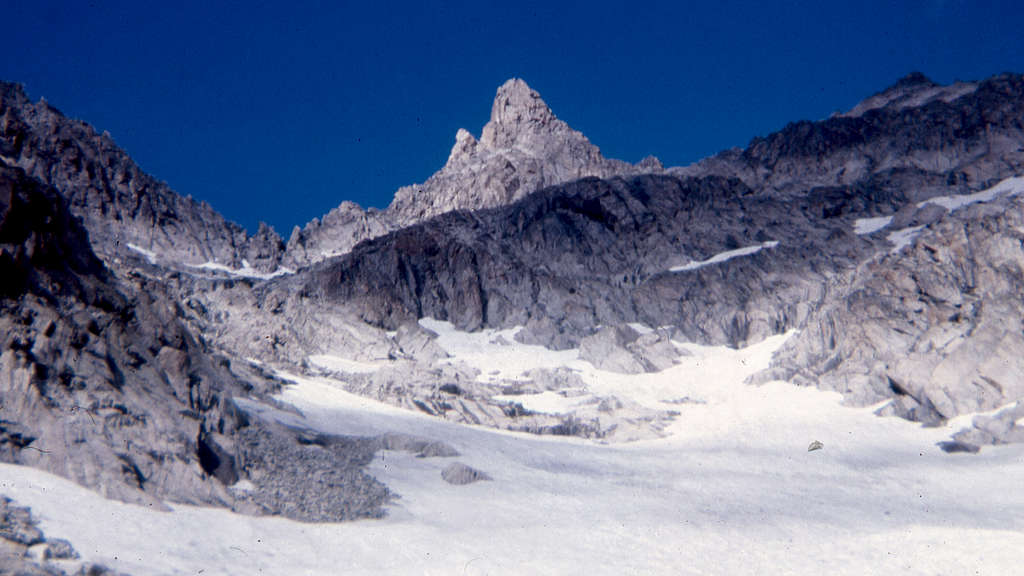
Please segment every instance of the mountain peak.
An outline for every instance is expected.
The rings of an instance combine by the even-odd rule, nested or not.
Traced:
[[[450,166],[464,159],[468,159],[477,148],[478,143],[472,134],[463,128],[459,128],[456,135],[456,141],[450,153],[446,166]]]
[[[28,102],[28,97],[22,84],[7,82],[0,79],[0,102],[15,105],[22,105]]]
[[[936,83],[921,72],[917,71],[914,71],[901,78],[891,87],[887,90],[900,89],[904,89],[936,86]]]
[[[537,92],[529,87],[521,78],[511,78],[498,88],[492,107],[490,122],[484,127],[480,142],[487,146],[497,148],[511,147],[523,133],[548,131],[557,120],[554,114]]]
[[[955,83],[946,87],[936,83],[920,72],[914,71],[901,78],[893,85],[860,102],[852,109],[842,116],[853,117],[858,117],[871,110],[884,109],[897,110],[924,105],[935,100],[949,102],[959,97],[974,91],[977,87],[977,83]]]

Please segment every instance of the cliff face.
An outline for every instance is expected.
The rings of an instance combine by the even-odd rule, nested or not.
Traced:
[[[639,321],[654,326],[673,325],[688,339],[737,345],[758,339],[796,324],[807,313],[800,301],[820,292],[818,288],[831,272],[852,265],[871,244],[854,236],[848,220],[819,220],[825,201],[818,198],[784,201],[757,195],[739,181],[719,178],[680,179],[663,175],[608,180],[586,179],[540,192],[510,206],[471,213],[452,213],[360,245],[349,255],[317,266],[281,284],[302,283],[304,293],[322,295],[356,309],[367,321],[391,328],[421,316],[447,319],[464,329],[525,324],[527,339],[558,347],[574,345],[600,325]],[[687,267],[725,253],[745,249],[751,252],[716,265]]]
[[[148,494],[188,502],[226,501],[204,473],[198,455],[201,441],[215,447],[215,436],[237,429],[242,420],[231,400],[232,392],[241,390],[230,373],[216,362],[175,317],[174,308],[160,302],[158,289],[151,285],[130,294],[93,253],[80,221],[70,214],[62,196],[16,169],[4,168],[0,170],[0,265],[3,269],[3,298],[0,302],[3,339],[0,355],[0,413],[3,459],[46,469],[100,489],[112,497],[138,501]]]

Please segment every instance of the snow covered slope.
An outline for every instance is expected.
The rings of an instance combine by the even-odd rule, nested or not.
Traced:
[[[68,538],[85,559],[137,574],[721,574],[1012,573],[1024,559],[1024,493],[1017,489],[1024,466],[1024,445],[994,447],[972,457],[945,454],[935,446],[962,422],[928,429],[901,419],[876,417],[871,408],[840,407],[838,394],[776,382],[755,388],[742,383],[748,375],[764,368],[786,335],[740,350],[682,344],[689,353],[677,366],[655,374],[627,375],[599,372],[578,359],[565,358],[592,388],[651,405],[671,405],[680,412],[667,438],[608,446],[573,438],[540,437],[449,423],[346,393],[332,380],[295,377],[280,399],[298,408],[303,415],[266,408],[264,414],[332,433],[405,433],[446,441],[462,454],[454,458],[419,458],[403,452],[381,451],[370,471],[400,495],[385,519],[326,525],[237,515],[223,510],[178,506],[170,513],[108,501],[61,478],[28,468],[0,465],[0,490],[38,515],[48,536]],[[470,335],[444,331],[445,326],[434,322],[449,353],[477,363],[467,352],[491,353]],[[441,471],[456,460],[489,474],[494,479],[458,487],[442,481]],[[492,360],[498,370],[526,369],[523,356],[515,352]],[[806,450],[814,439],[823,442],[824,450]]]

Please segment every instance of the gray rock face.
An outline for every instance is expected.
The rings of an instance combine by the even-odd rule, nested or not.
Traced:
[[[911,245],[894,254],[887,253],[858,267],[829,289],[836,291],[810,319],[807,326],[779,352],[770,371],[758,379],[783,378],[841,392],[849,403],[868,404],[892,398],[882,412],[934,424],[964,413],[990,410],[1024,397],[1024,250],[1024,198],[1018,196],[956,210],[925,228]],[[992,439],[1017,435],[1012,424],[1005,430],[991,435]]]
[[[359,472],[367,457],[359,441],[337,442],[325,453],[304,459],[297,469],[293,461],[309,452],[295,449],[294,434],[260,425],[240,410],[233,399],[237,394],[259,399],[276,389],[276,383],[217,354],[191,332],[166,285],[139,275],[116,276],[94,255],[80,221],[70,215],[62,197],[18,169],[0,168],[0,460],[44,469],[121,500],[158,504],[162,498],[184,503],[235,506],[250,512],[269,511],[304,519],[340,519],[377,514],[382,488]],[[319,488],[317,509],[311,508],[298,490],[254,501],[231,493],[225,487],[253,473],[263,495],[284,477],[291,483],[314,462],[346,478]],[[258,435],[256,447],[247,441]]]
[[[641,335],[629,326],[602,327],[593,335],[580,339],[580,358],[589,362],[600,369],[629,374],[635,374],[647,372],[656,372],[671,367],[680,354],[672,343],[669,335],[663,331],[656,331]]]
[[[603,370],[628,374],[639,374],[646,371],[643,363],[626,348],[627,344],[632,344],[641,335],[628,326],[621,326],[615,327],[607,326],[580,340],[580,358]]]
[[[310,264],[329,256],[347,253],[359,242],[455,210],[476,210],[509,204],[543,188],[586,177],[606,178],[611,176],[662,172],[662,166],[655,158],[649,158],[635,165],[603,157],[598,149],[586,137],[557,118],[537,92],[530,89],[522,79],[510,79],[498,89],[492,108],[490,121],[485,125],[479,141],[465,129],[460,129],[446,164],[425,182],[400,188],[386,211],[363,211],[353,203],[346,202],[320,219],[293,233],[289,242],[286,262],[297,267]]]
[[[762,338],[800,322],[810,310],[805,302],[819,298],[828,275],[858,261],[871,243],[853,235],[848,222],[838,218],[821,222],[819,214],[839,200],[819,194],[789,201],[756,195],[736,180],[643,176],[625,180],[588,179],[536,193],[510,206],[474,213],[451,213],[358,246],[351,254],[272,284],[267,288],[319,298],[355,309],[363,320],[392,330],[421,316],[448,320],[462,329],[524,325],[523,340],[562,348],[575,345],[598,326],[636,322],[656,326],[671,324],[690,340],[736,344]],[[672,265],[707,260],[717,254],[770,241],[780,242],[771,249],[680,273],[669,270]],[[883,199],[865,200],[873,209]]]
[[[208,204],[181,196],[140,169],[123,150],[117,147],[108,134],[99,134],[86,123],[68,118],[44,101],[31,103],[19,85],[0,82],[0,161],[9,166],[18,166],[31,176],[56,189],[66,198],[71,212],[80,218],[88,231],[94,251],[108,261],[129,253],[128,244],[157,253],[173,261],[198,264],[212,260],[234,268],[241,267],[243,258],[267,271],[275,269],[283,246],[279,237],[264,225],[253,239],[239,226],[226,220]]]
[[[446,352],[436,344],[437,334],[423,328],[416,322],[401,325],[397,331],[395,339],[402,353],[412,358],[429,364],[437,360],[449,356]]]
[[[446,165],[425,183],[400,189],[388,210],[398,225],[406,226],[452,210],[475,210],[508,204],[542,188],[590,176],[603,178],[657,170],[661,166],[654,161],[642,166],[634,166],[621,161],[605,159],[597,148],[584,136],[557,118],[537,92],[520,79],[510,79],[498,89],[492,108],[490,120],[484,127],[479,142],[465,130],[460,130]]]
[[[581,339],[579,351],[580,358],[589,362],[600,369],[629,374],[637,374],[647,371],[647,366],[626,347],[633,344],[640,336],[637,332],[627,326],[604,327],[592,335]]]
[[[913,202],[939,194],[954,194],[983,189],[989,184],[1024,171],[1024,130],[1019,119],[1024,115],[1024,77],[1006,74],[975,83],[941,87],[915,74],[855,107],[851,113],[818,122],[798,121],[769,136],[754,138],[746,149],[727,151],[688,167],[671,170],[680,175],[716,174],[741,178],[749,187],[774,194],[803,194],[817,186],[859,186],[904,195]]]
[[[94,256],[80,224],[68,214],[61,198],[17,170],[0,169],[0,264],[3,280],[0,304],[0,439],[4,461],[33,465],[91,486],[102,486],[107,495],[131,501],[146,501],[149,495],[196,503],[220,501],[217,488],[206,480],[197,452],[199,445],[239,426],[241,420],[231,400],[233,375],[213,358],[175,318],[174,308],[158,300],[159,289],[142,281],[133,298]]]
[[[314,219],[303,228],[295,227],[288,242],[284,261],[287,265],[298,268],[331,257],[349,252],[355,245],[364,240],[384,235],[395,228],[395,224],[387,213],[372,209],[365,211],[356,204],[346,201],[319,219]]]

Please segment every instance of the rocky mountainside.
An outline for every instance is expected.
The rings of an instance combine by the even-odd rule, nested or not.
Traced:
[[[364,211],[349,202],[294,234],[286,248],[267,226],[251,238],[207,206],[179,196],[141,171],[110,139],[3,84],[0,158],[0,459],[50,470],[123,500],[204,503],[316,521],[375,516],[392,494],[362,470],[380,449],[406,449],[425,457],[455,453],[441,443],[392,435],[364,439],[311,434],[271,396],[280,388],[277,372],[332,377],[352,392],[451,420],[543,434],[566,434],[611,441],[657,437],[677,413],[594,394],[569,414],[525,410],[516,395],[544,393],[564,399],[586,387],[570,369],[540,369],[520,378],[451,361],[427,325],[446,320],[462,331],[487,331],[488,347],[524,343],[577,352],[579,359],[607,371],[632,374],[668,369],[684,354],[677,341],[742,346],[798,329],[757,382],[778,378],[838,391],[852,404],[889,403],[880,412],[935,424],[966,413],[1003,408],[952,440],[950,449],[976,450],[981,443],[1022,441],[1018,400],[1022,393],[1024,246],[1020,176],[1024,173],[1024,77],[1009,75],[946,87],[913,74],[844,114],[794,125],[692,166],[665,170],[654,160],[636,165],[605,159],[587,139],[556,118],[536,93],[516,79],[501,86],[480,140],[461,130],[446,166],[421,185],[401,189],[389,209]],[[291,274],[270,275],[283,264],[302,268]]]
[[[906,210],[906,217],[933,220],[929,223],[901,229],[918,236],[905,247],[875,255],[833,283],[836,294],[821,305],[799,335],[789,341],[776,357],[773,368],[759,380],[777,378],[839,391],[849,402],[865,405],[891,399],[882,412],[934,424],[964,413],[983,412],[1010,405],[1024,396],[1024,214],[1024,182],[1015,179],[1001,187],[1004,193],[988,202],[973,203],[945,214],[932,203]],[[1015,425],[1024,408],[1011,406],[994,419],[982,419],[984,434],[969,436],[976,442],[1024,440],[1024,427]]]
[[[789,124],[779,132],[753,139],[746,149],[727,151],[688,167],[671,169],[676,175],[720,175],[741,178],[749,187],[776,195],[801,194],[817,186],[857,186],[869,190],[882,190],[905,195],[909,201],[920,201],[937,194],[954,194],[980,190],[1002,179],[1019,174],[1024,168],[1024,77],[1008,74],[973,83],[962,83],[946,87],[939,86],[919,74],[913,74],[858,105],[850,113],[815,122],[802,121]]]
[[[808,310],[806,302],[819,299],[827,274],[855,264],[869,244],[854,235],[848,223],[819,220],[829,200],[815,196],[799,201],[783,201],[756,194],[738,180],[721,178],[683,179],[667,176],[643,176],[630,179],[587,179],[540,192],[508,207],[470,213],[450,213],[359,246],[350,254],[314,267],[307,272],[279,283],[284,291],[301,282],[302,293],[341,302],[360,311],[364,320],[391,329],[422,316],[445,319],[465,330],[526,325],[525,340],[559,348],[572,347],[601,325],[640,322],[650,326],[673,325],[684,339],[738,345],[757,340],[802,322]],[[729,251],[754,247],[761,251],[712,266],[685,267]]]
[[[219,355],[185,324],[182,310],[160,280],[136,272],[119,277],[92,252],[87,233],[59,193],[16,168],[0,169],[0,460],[42,468],[98,490],[108,497],[154,505],[165,499],[185,503],[226,505],[247,512],[275,512],[302,519],[319,518],[339,519],[376,514],[389,493],[361,470],[377,446],[369,439],[324,439],[321,444],[330,450],[301,443],[297,433],[246,415],[235,399],[260,400],[277,389],[280,383],[246,362]],[[333,471],[313,493],[271,491],[274,485],[291,483],[315,462]],[[253,489],[239,493],[228,488],[242,479],[252,482]]]
[[[1009,336],[1021,310],[997,302],[1012,302],[1016,269],[1005,264],[1021,256],[1012,221],[1000,223],[994,216],[1020,207],[1014,202],[967,210],[942,219],[940,205],[963,203],[974,197],[992,203],[997,195],[980,191],[1024,171],[1024,78],[1007,74],[976,83],[942,88],[914,74],[842,116],[793,124],[750,145],[666,175],[583,179],[543,190],[506,206],[472,212],[449,213],[359,245],[351,253],[263,287],[261,294],[294,293],[348,308],[369,323],[391,330],[422,316],[446,319],[463,329],[525,325],[517,338],[555,348],[575,347],[605,326],[634,322],[669,327],[679,339],[737,346],[791,329],[806,330],[779,358],[775,374],[842,391],[852,404],[894,399],[887,412],[929,423],[1006,404],[1019,396],[1020,372],[1012,362],[996,371],[997,358],[973,352],[998,343],[1016,349]],[[1012,320],[990,334],[964,311],[946,313],[942,300],[917,295],[916,281],[963,293]],[[999,231],[987,241],[1006,253],[974,249],[973,240],[939,258],[918,230],[936,230],[965,218],[969,228]],[[903,313],[947,318],[964,332],[957,340],[953,328],[931,321],[908,333]],[[962,282],[961,276],[994,267],[992,289]],[[923,256],[909,260],[890,251],[908,244]],[[939,244],[956,245],[957,239],[940,235]],[[939,332],[953,338],[936,345]],[[874,347],[891,342],[891,351]]]
[[[317,267],[289,282],[305,282],[307,291],[355,303],[371,321],[392,327],[407,317],[439,316],[467,329],[551,320],[576,338],[602,323],[636,321],[692,325],[686,335],[734,345],[800,324],[804,316],[784,313],[786,306],[771,307],[779,318],[751,332],[746,321],[732,318],[745,310],[729,295],[739,292],[749,301],[772,291],[744,285],[789,268],[795,284],[817,271],[846,269],[871,254],[867,241],[852,233],[855,218],[891,214],[904,207],[937,195],[975,192],[1022,169],[1024,158],[1024,85],[1020,76],[1002,76],[981,82],[954,98],[924,98],[922,106],[904,106],[904,99],[867,110],[861,115],[794,124],[768,137],[755,139],[747,150],[727,153],[667,176],[585,180],[550,188],[510,206],[472,213],[450,214],[370,242],[347,257]],[[671,267],[768,242],[779,243],[753,257],[690,273],[670,272]],[[746,276],[739,285],[729,268],[763,259],[772,259],[771,271]],[[913,75],[882,94],[934,89],[934,85]],[[703,279],[697,282],[703,295],[679,286],[719,272],[723,290]],[[799,291],[792,304],[812,305],[811,291]],[[707,312],[725,301],[720,314]],[[488,129],[488,143],[498,138]],[[859,172],[842,168],[858,164]],[[664,295],[652,302],[647,294]]]
[[[18,166],[31,176],[52,187],[64,195],[71,213],[82,219],[97,254],[110,262],[131,252],[130,246],[157,254],[170,261],[189,264],[216,262],[234,268],[241,268],[245,259],[254,268],[267,271],[276,269],[285,245],[269,227],[263,226],[252,238],[239,226],[226,220],[209,205],[180,195],[139,168],[126,152],[116,146],[108,134],[98,134],[88,123],[68,118],[45,101],[31,102],[20,85],[0,82],[0,161],[9,166]]]
[[[499,88],[492,106],[491,116],[478,140],[466,130],[460,129],[446,164],[425,182],[400,188],[390,206],[385,211],[364,211],[354,204],[347,202],[292,234],[287,247],[286,264],[298,267],[316,262],[327,256],[344,254],[360,241],[380,236],[389,231],[412,225],[444,213],[457,210],[475,210],[509,204],[543,188],[586,177],[606,178],[610,176],[660,172],[663,168],[657,159],[649,158],[635,165],[603,157],[598,149],[585,136],[557,118],[540,96],[521,79],[510,79]]]

